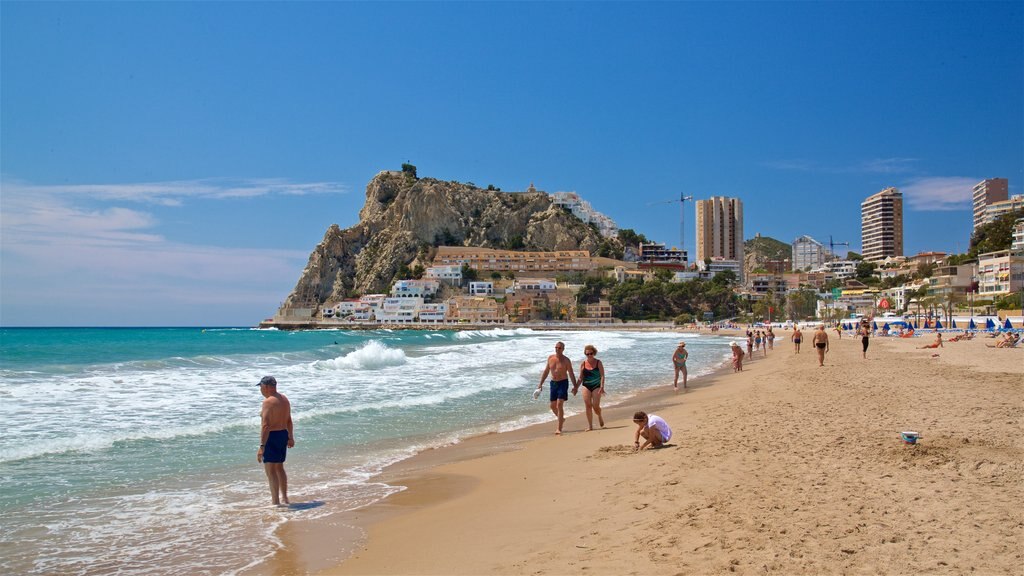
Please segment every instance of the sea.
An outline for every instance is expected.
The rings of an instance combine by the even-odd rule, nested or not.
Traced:
[[[236,574],[255,568],[281,546],[274,533],[284,523],[358,509],[403,489],[374,480],[383,468],[426,449],[452,444],[471,436],[553,422],[545,392],[538,401],[531,396],[555,341],[563,341],[577,371],[585,344],[595,345],[606,368],[606,405],[618,404],[644,389],[672,384],[671,356],[679,339],[687,340],[690,379],[709,374],[729,358],[725,337],[677,332],[596,331],[535,331],[530,329],[358,331],[332,330],[287,331],[245,328],[0,328],[0,417],[5,425],[0,440],[0,574]],[[293,508],[273,508],[262,466],[256,462],[262,397],[256,384],[263,375],[273,375],[292,404],[296,443],[286,462]],[[567,415],[581,414],[583,401],[569,397]]]

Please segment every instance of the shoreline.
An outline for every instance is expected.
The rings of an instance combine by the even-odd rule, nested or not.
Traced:
[[[819,368],[813,351],[806,346],[798,356],[785,339],[767,359],[746,364],[743,374],[718,374],[713,384],[687,394],[638,396],[638,402],[663,404],[656,411],[673,426],[672,447],[636,454],[631,451],[631,424],[620,414],[609,417],[607,430],[528,439],[518,448],[455,460],[427,461],[387,477],[407,485],[407,490],[357,513],[368,527],[366,544],[322,574],[375,574],[750,573],[848,573],[857,572],[1018,574],[1024,559],[1024,512],[1006,504],[1024,498],[1024,450],[1019,433],[1024,417],[1024,351],[988,348],[986,338],[948,344],[939,350],[920,349],[921,339],[872,339],[867,359],[861,359],[860,340],[833,338],[825,367]],[[917,430],[924,438],[915,446],[901,443],[900,430]],[[283,539],[286,548],[299,544]]]

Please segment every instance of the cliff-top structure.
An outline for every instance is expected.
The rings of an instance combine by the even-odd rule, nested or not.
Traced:
[[[503,192],[492,189],[482,189],[471,184],[416,177],[415,171],[381,171],[367,185],[365,202],[356,225],[343,230],[335,224],[329,227],[320,243],[314,249],[295,287],[282,306],[281,312],[291,309],[317,309],[326,302],[334,302],[357,295],[384,291],[407,269],[429,265],[437,247],[442,245],[525,250],[586,250],[592,254],[603,244],[613,243],[618,250],[622,249],[616,238],[603,238],[595,226],[585,224],[569,211],[553,204],[551,196],[543,192]]]

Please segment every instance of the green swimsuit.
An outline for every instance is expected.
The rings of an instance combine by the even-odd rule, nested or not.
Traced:
[[[600,360],[594,370],[587,369],[585,363],[584,364],[581,370],[581,377],[582,385],[591,391],[593,391],[601,387],[601,374],[600,367],[601,369]]]

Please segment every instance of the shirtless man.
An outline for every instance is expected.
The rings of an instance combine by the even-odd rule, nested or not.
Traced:
[[[795,348],[795,353],[798,354],[800,353],[800,347],[802,340],[802,333],[798,325],[794,324],[793,328],[793,332],[791,336],[791,339],[794,344]]]
[[[257,454],[257,461],[264,464],[274,505],[289,504],[287,493],[287,477],[284,467],[287,448],[294,447],[293,423],[290,414],[290,403],[285,396],[277,392],[277,380],[272,376],[264,376],[259,383],[260,391],[264,398],[261,409],[261,431],[260,444]]]
[[[817,330],[812,337],[812,343],[817,350],[819,361],[819,366],[823,366],[825,354],[829,348],[829,339],[827,334],[825,331],[825,327],[823,324],[818,326]]]
[[[555,434],[561,435],[564,421],[564,403],[568,398],[569,378],[573,382],[572,394],[576,396],[579,386],[570,359],[563,354],[564,348],[564,343],[559,341],[554,345],[555,353],[549,356],[538,386],[537,391],[541,390],[545,381],[550,374],[551,378],[550,387],[550,409],[557,418],[557,428]]]

